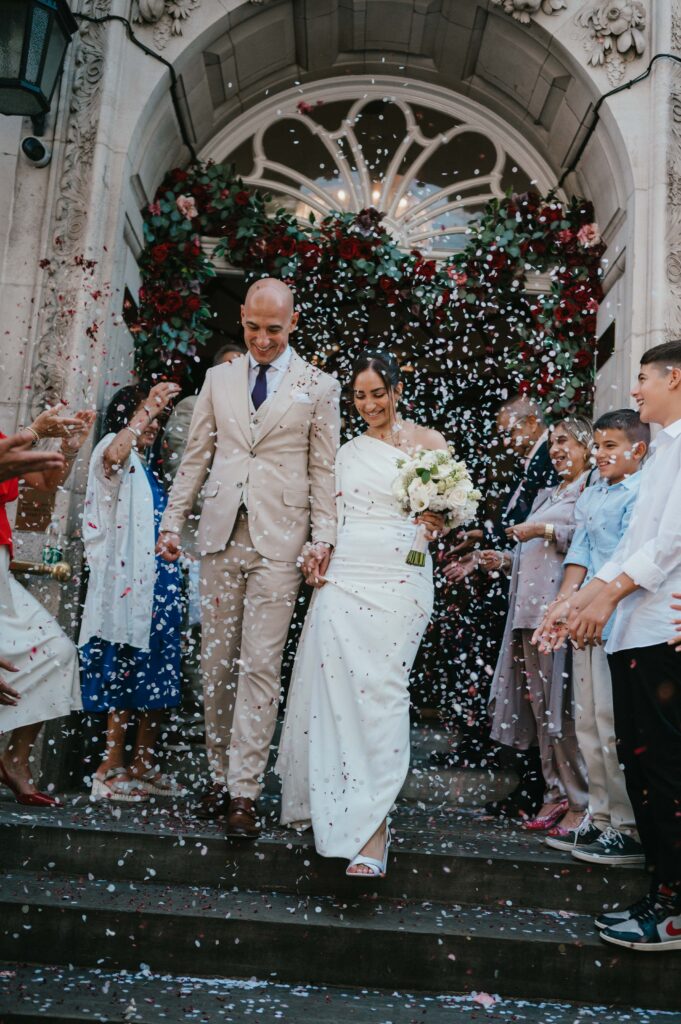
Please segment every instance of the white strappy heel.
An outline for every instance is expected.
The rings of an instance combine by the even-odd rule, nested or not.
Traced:
[[[386,839],[383,858],[384,859],[380,860],[359,854],[351,860],[346,870],[346,876],[354,878],[384,878],[387,873],[387,865],[390,847],[392,839],[389,823],[386,820]],[[354,872],[349,869],[357,865],[362,865],[370,868],[370,873],[360,872]]]

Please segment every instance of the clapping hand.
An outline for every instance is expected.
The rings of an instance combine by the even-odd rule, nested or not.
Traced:
[[[70,432],[64,438],[62,442],[62,451],[66,454],[77,452],[84,444],[91,430],[96,418],[96,412],[92,410],[77,411],[72,419],[75,423]]]
[[[470,551],[483,540],[483,533],[482,529],[472,529],[465,531],[459,531],[456,536],[457,543],[451,548],[452,553],[461,555]]]
[[[83,429],[83,423],[77,414],[70,417],[59,415],[66,407],[66,403],[61,399],[57,404],[41,412],[33,422],[30,429],[37,434],[39,438],[68,438],[75,432],[80,433]]]
[[[156,418],[180,392],[181,388],[178,384],[168,381],[163,381],[151,387],[144,405],[144,410],[148,415],[150,419]]]
[[[0,676],[0,706],[16,706],[20,698],[20,694],[15,690]],[[9,661],[0,657],[0,668],[6,671],[13,672],[18,671],[18,668]]]
[[[673,619],[673,624],[676,628],[676,636],[668,641],[669,645],[674,646],[676,652],[681,653],[681,618]],[[681,603],[671,605],[672,610],[681,612]],[[674,593],[672,596],[675,601],[681,602],[681,593]]]
[[[23,478],[27,473],[47,471],[62,470],[65,464],[64,457],[57,451],[48,451],[32,450],[27,448],[27,442],[21,434],[16,434],[0,440],[0,482],[17,477]]]
[[[533,522],[525,522],[516,524],[505,529],[506,536],[510,539],[521,543],[526,541],[544,536],[544,524]]]
[[[476,551],[459,557],[453,557],[445,564],[442,570],[443,574],[450,584],[455,584],[459,583],[478,569],[480,553]]]
[[[550,605],[542,622],[535,631],[531,639],[532,644],[538,646],[542,653],[552,653],[563,647],[568,637],[567,620],[571,610],[570,602],[566,600],[561,600],[554,602]]]

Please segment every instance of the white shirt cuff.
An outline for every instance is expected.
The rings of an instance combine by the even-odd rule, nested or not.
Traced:
[[[621,566],[621,571],[627,575],[640,587],[652,593],[656,593],[666,578],[664,571],[651,559],[641,551],[630,556]]]
[[[595,578],[607,583],[612,582],[623,570],[619,564],[611,561],[604,564],[599,571],[595,574]]]

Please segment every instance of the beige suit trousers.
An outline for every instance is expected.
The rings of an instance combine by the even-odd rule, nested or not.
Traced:
[[[583,651],[575,650],[573,654],[573,684],[576,713],[575,720],[577,739],[588,771],[589,810],[595,824],[602,830],[611,825],[620,831],[638,838],[633,811],[626,789],[624,772],[620,765],[616,745],[611,678],[606,654],[603,647],[592,647]]]
[[[226,786],[231,796],[257,799],[261,791],[280,700],[280,672],[283,650],[302,577],[296,563],[269,560],[258,553],[253,546],[248,527],[248,516],[242,512],[238,517],[230,540],[225,550],[204,556],[201,563],[202,670],[208,759],[213,780]]]

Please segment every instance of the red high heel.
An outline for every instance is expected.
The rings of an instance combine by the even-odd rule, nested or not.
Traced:
[[[523,828],[530,831],[547,831],[557,824],[560,819],[566,814],[569,808],[568,800],[564,799],[554,806],[553,810],[543,815],[524,823]]]
[[[16,802],[22,805],[33,806],[61,806],[61,802],[56,798],[44,793],[38,792],[28,794],[20,793],[16,784],[10,778],[7,774],[2,762],[0,760],[0,782],[10,789],[14,795]]]

